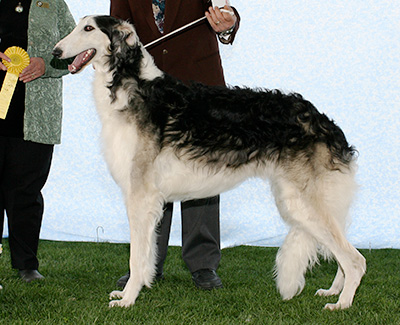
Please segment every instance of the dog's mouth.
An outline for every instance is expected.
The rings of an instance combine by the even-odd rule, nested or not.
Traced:
[[[84,51],[76,56],[73,62],[68,66],[68,69],[72,75],[80,71],[84,66],[88,64],[90,60],[94,57],[96,53],[96,49],[89,49],[85,51]]]

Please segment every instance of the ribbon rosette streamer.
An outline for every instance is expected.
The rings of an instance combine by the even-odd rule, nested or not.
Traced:
[[[0,118],[5,119],[16,85],[18,81],[19,74],[29,65],[30,61],[29,56],[26,51],[19,47],[15,46],[9,48],[3,53],[11,59],[11,63],[3,59],[2,62],[7,68],[6,78],[5,76],[3,83],[0,93]]]

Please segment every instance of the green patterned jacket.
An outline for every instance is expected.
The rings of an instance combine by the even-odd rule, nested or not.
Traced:
[[[57,144],[61,142],[62,102],[62,76],[68,74],[67,66],[68,62],[54,59],[51,54],[54,46],[57,42],[71,32],[75,26],[75,22],[66,3],[62,0],[48,0],[42,1],[32,0],[29,14],[28,33],[28,44],[27,51],[30,57],[42,57],[45,62],[45,66],[46,70],[44,75],[26,84],[24,127],[24,139],[30,141],[48,144]]]

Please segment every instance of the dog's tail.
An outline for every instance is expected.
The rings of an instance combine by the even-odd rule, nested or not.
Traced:
[[[348,166],[356,157],[357,152],[355,148],[349,144],[343,132],[339,126],[337,126],[335,122],[322,113],[317,110],[312,103],[303,99],[303,103],[306,107],[306,114],[298,114],[298,121],[302,124],[307,136],[313,137],[315,143],[325,143],[331,154],[331,165],[334,166],[339,163]]]
[[[318,262],[317,243],[311,236],[299,228],[293,227],[287,236],[276,257],[276,262],[274,271],[277,287],[283,299],[288,300],[298,294],[303,290],[305,283],[305,274],[308,269]]]
[[[320,114],[322,115],[321,121],[319,124],[319,130],[316,132],[320,132],[321,136],[329,149],[332,155],[331,163],[334,165],[336,161],[348,166],[357,156],[357,152],[354,146],[350,146],[342,130],[331,120],[324,114]]]

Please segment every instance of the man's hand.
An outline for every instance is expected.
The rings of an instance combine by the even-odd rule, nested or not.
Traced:
[[[214,8],[210,7],[208,12],[205,13],[206,16],[211,26],[214,30],[215,32],[220,33],[228,30],[232,28],[235,24],[237,19],[231,7],[227,5],[225,5],[222,11],[217,7]]]

